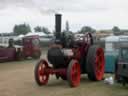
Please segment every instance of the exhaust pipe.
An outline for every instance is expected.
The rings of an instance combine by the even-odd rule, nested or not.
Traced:
[[[55,14],[55,33],[56,31],[55,36],[56,34],[56,39],[59,40],[61,39],[61,14]]]

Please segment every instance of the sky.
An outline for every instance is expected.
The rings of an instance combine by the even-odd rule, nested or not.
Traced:
[[[15,24],[27,23],[28,24],[33,28],[38,25],[48,27],[50,31],[54,30],[55,22],[55,13],[61,13],[62,15],[62,27],[64,30],[65,26],[65,22],[68,21],[70,26],[70,30],[74,31],[74,32],[78,30],[83,26],[90,26],[98,30],[103,29],[110,29],[114,26],[119,26],[119,28],[124,29],[128,29],[128,4],[128,0],[0,0],[0,33],[3,32],[12,32]]]

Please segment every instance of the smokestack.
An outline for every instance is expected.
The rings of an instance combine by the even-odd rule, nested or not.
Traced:
[[[56,39],[60,39],[61,37],[61,14],[55,14],[55,27],[56,35]]]

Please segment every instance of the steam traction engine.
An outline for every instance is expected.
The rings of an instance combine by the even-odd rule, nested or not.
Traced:
[[[93,39],[91,34],[89,33],[85,34],[81,40],[81,38],[78,40],[74,40],[73,38],[65,39],[64,33],[63,35],[61,32],[61,16],[60,14],[56,14],[56,19],[55,17],[56,23],[56,39],[54,43],[48,50],[47,57],[48,61],[43,59],[42,59],[36,64],[34,74],[35,72],[35,79],[38,85],[44,85],[48,83],[49,75],[51,75],[55,74],[56,78],[60,78],[68,81],[70,86],[73,87],[75,87],[79,85],[80,84],[80,80],[81,74],[87,73],[90,80],[97,81],[102,80],[104,73],[104,63],[105,65],[104,57],[104,53],[103,49],[96,45],[93,45]],[[51,65],[53,66],[48,66]]]

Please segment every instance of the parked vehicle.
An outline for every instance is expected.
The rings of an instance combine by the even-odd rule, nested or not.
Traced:
[[[124,86],[127,82],[128,84],[128,46],[126,45],[124,46],[120,46],[119,55],[116,62],[115,67],[115,77],[116,81],[123,84]]]
[[[126,45],[128,45],[128,36],[123,35],[117,36],[112,36],[114,35],[110,36],[109,36],[105,38],[105,72],[108,73],[114,73],[115,69],[115,65],[117,58],[119,54],[119,51],[121,48],[122,47]],[[125,45],[124,44],[125,42]]]
[[[38,58],[40,57],[41,53],[40,43],[39,36],[26,36],[28,37],[24,37],[23,40],[23,54],[25,57],[29,57]]]
[[[3,45],[5,44],[0,45],[0,62],[10,61],[19,60],[20,60],[27,57],[39,58],[41,54],[41,48],[40,50],[39,40],[38,36],[30,36],[32,37],[27,36],[29,37],[24,37],[22,41],[23,46],[18,46],[14,45],[14,41],[13,39],[9,39],[8,46],[7,44]]]

